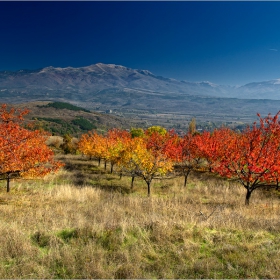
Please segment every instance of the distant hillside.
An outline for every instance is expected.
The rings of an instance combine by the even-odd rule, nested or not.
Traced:
[[[94,129],[100,132],[104,132],[111,128],[117,127],[125,129],[129,129],[133,124],[129,121],[123,118],[119,118],[114,116],[92,112],[71,104],[67,103],[47,101],[38,101],[36,102],[32,102],[8,105],[18,108],[26,108],[30,110],[30,113],[24,119],[29,122],[32,121],[36,128],[41,128],[52,133],[54,135],[59,135],[70,134],[74,136],[77,136],[90,130]]]
[[[57,135],[62,136],[66,134],[77,137],[84,133],[91,130],[95,130],[99,133],[103,133],[112,128],[130,129],[133,127],[140,127],[145,129],[154,125],[159,125],[169,129],[175,129],[176,132],[182,135],[188,131],[189,123],[194,116],[186,114],[174,116],[174,114],[142,113],[136,110],[130,112],[121,116],[116,116],[110,113],[106,114],[95,112],[91,112],[83,108],[69,103],[48,101],[37,101],[18,104],[8,104],[9,107],[13,107],[21,109],[25,108],[29,110],[29,114],[25,116],[26,123],[32,122],[36,129],[42,129],[49,132],[53,135]],[[242,130],[251,122],[247,117],[241,118],[231,117],[228,119],[223,118],[223,116],[217,117],[214,121],[210,121],[205,113],[203,111],[196,119],[196,124],[198,131],[208,130],[211,131],[216,128],[222,126],[227,126],[234,129]]]

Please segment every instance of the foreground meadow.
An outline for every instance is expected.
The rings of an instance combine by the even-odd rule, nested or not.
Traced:
[[[279,194],[274,191],[254,191],[250,207],[244,205],[245,189],[237,184],[205,174],[191,174],[187,186],[183,188],[183,178],[157,179],[152,182],[151,197],[146,196],[146,184],[139,179],[135,180],[134,188],[130,190],[130,178],[124,176],[121,180],[117,174],[111,174],[95,162],[79,156],[60,156],[60,160],[65,161],[65,167],[55,175],[50,175],[43,180],[29,181],[13,181],[9,195],[5,191],[5,184],[1,181],[0,200],[0,278],[221,278],[280,278],[280,203]]]

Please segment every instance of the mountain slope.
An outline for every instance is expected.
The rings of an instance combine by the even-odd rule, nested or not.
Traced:
[[[280,85],[279,80],[270,81],[261,83],[253,83],[238,87],[222,86],[207,82],[193,82],[181,81],[157,76],[146,70],[133,69],[118,65],[99,63],[91,66],[76,68],[71,67],[63,68],[48,67],[36,70],[22,70],[14,72],[4,71],[0,72],[0,97],[2,103],[19,103],[40,100],[51,100],[69,102],[88,109],[98,111],[112,110],[121,114],[134,111],[167,113],[174,114],[203,115],[205,119],[222,118],[226,116],[247,117],[253,120],[258,112],[264,115],[270,113],[275,114],[280,108],[280,100],[268,100],[269,98],[280,99]]]
[[[240,87],[236,90],[235,96],[239,98],[260,99],[265,99],[280,100],[280,79],[275,79],[277,80],[274,80],[259,82],[250,83]]]
[[[8,107],[14,107],[18,109],[28,109],[30,113],[26,115],[24,119],[28,122],[32,121],[36,128],[41,128],[52,133],[54,135],[60,135],[69,134],[73,136],[77,136],[90,130],[95,129],[100,132],[103,132],[116,127],[127,129],[131,128],[133,124],[130,120],[118,117],[112,115],[102,114],[95,112],[91,112],[82,108],[72,106],[67,103],[43,101],[37,101],[28,103],[12,104]]]
[[[62,68],[47,67],[42,69],[34,70],[21,70],[13,72],[5,71],[0,71],[0,93],[3,98],[10,94],[19,98],[23,99],[28,96],[28,98],[36,98],[38,93],[53,97],[59,95],[60,98],[65,95],[76,94],[75,99],[88,99],[88,94],[95,94],[105,90],[139,91],[146,94],[169,95],[191,95],[221,97],[232,97],[246,99],[269,99],[280,100],[280,79],[268,81],[251,83],[238,87],[218,85],[208,82],[196,82],[180,81],[155,75],[149,71],[133,69],[118,65],[98,63],[90,66],[77,68],[70,67]]]
[[[57,91],[70,93],[73,92],[85,95],[91,93],[95,93],[107,89],[136,90],[144,91],[148,94],[190,94],[209,95],[226,94],[226,89],[220,86],[215,85],[208,82],[194,83],[186,82],[157,76],[146,70],[137,70],[118,65],[98,63],[87,67],[73,68],[74,67],[60,68],[49,67],[34,71],[26,70],[21,70],[16,72],[0,71],[0,87],[1,93],[10,92],[14,93],[16,92],[20,95],[26,94],[35,95],[35,90],[51,95],[53,91]]]

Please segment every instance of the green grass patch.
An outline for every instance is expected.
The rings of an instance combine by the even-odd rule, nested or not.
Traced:
[[[58,231],[56,235],[64,241],[67,242],[71,241],[70,240],[78,237],[78,233],[77,229],[64,229],[62,230]]]

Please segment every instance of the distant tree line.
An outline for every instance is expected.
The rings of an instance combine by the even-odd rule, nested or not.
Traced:
[[[62,102],[52,102],[45,105],[38,105],[39,108],[47,108],[52,107],[58,109],[66,109],[74,111],[79,111],[90,112],[89,110],[73,105],[68,103]]]
[[[54,135],[60,135],[71,134],[69,135],[78,134],[79,132],[83,132],[91,130],[97,128],[95,124],[92,122],[82,117],[79,117],[75,119],[70,122],[64,121],[66,120],[56,118],[38,117],[39,118],[34,118],[32,119],[37,121],[35,128],[39,128],[43,130],[47,131],[53,134]]]

